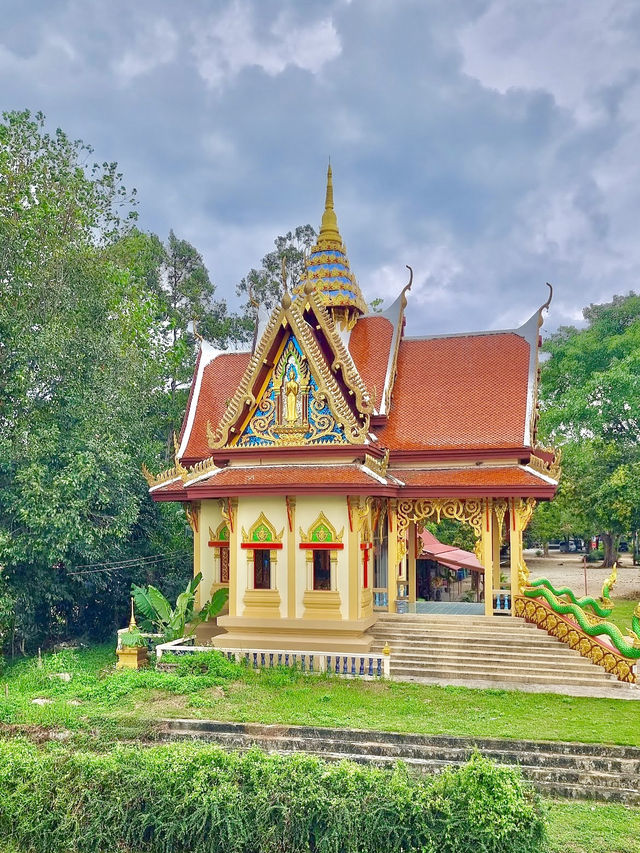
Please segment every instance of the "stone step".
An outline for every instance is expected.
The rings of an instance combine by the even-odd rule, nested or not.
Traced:
[[[505,672],[488,674],[477,671],[455,674],[450,671],[427,670],[426,668],[401,667],[394,671],[392,666],[391,673],[392,680],[427,682],[432,681],[460,686],[470,685],[474,687],[497,685],[500,689],[503,685],[513,685],[513,689],[518,689],[518,685],[522,685],[524,689],[532,684],[544,689],[548,687],[553,692],[561,692],[556,689],[578,687],[582,688],[623,690],[627,686],[615,679],[610,679],[606,673],[602,679],[583,676],[555,675],[548,673],[539,674],[531,673],[515,673]]]
[[[380,627],[374,626],[369,633],[374,636],[387,639],[391,637],[402,637],[418,639],[436,639],[441,638],[478,640],[498,642],[505,644],[515,641],[548,643],[558,641],[545,632],[535,633],[514,629],[507,631],[470,630],[456,629],[452,626],[441,629],[433,627],[418,629],[409,629],[405,630],[393,627]]]
[[[500,626],[514,625],[535,628],[531,623],[527,623],[520,617],[508,616],[490,617],[483,615],[414,614],[394,614],[381,612],[377,624],[395,623],[406,625],[425,623],[452,624],[457,626],[494,625],[498,622]]]
[[[387,643],[391,646],[402,644],[456,645],[460,646],[491,647],[498,649],[516,648],[537,648],[550,650],[558,647],[558,640],[548,635],[546,639],[519,637],[507,638],[491,636],[483,637],[460,635],[429,635],[387,634],[371,633],[375,643],[383,645]]]
[[[628,804],[640,804],[640,750],[629,747],[608,747],[601,745],[510,741],[487,739],[456,738],[443,736],[402,735],[391,733],[249,724],[234,724],[197,720],[167,720],[168,737],[205,739],[229,749],[246,749],[255,744],[266,751],[280,753],[305,752],[329,760],[347,759],[361,763],[385,767],[401,758],[414,773],[438,773],[442,768],[466,761],[474,748],[478,748],[485,756],[500,764],[519,764],[524,777],[542,791],[557,796],[624,802]]]
[[[505,648],[485,647],[479,647],[475,645],[466,646],[457,644],[425,644],[415,643],[407,644],[400,643],[389,646],[392,655],[448,655],[462,657],[472,660],[494,657],[506,660],[535,659],[542,661],[558,661],[557,649],[553,648],[530,646],[521,649],[509,647]],[[569,649],[572,654],[566,656],[566,660],[573,664],[584,663],[591,665],[589,661],[581,656],[577,651]],[[379,653],[385,647],[379,643],[373,643],[371,653]]]
[[[640,761],[640,747],[608,744],[573,742],[461,736],[441,734],[437,735],[365,729],[339,728],[320,726],[287,725],[255,723],[241,723],[193,718],[175,718],[162,721],[177,729],[187,728],[202,731],[237,732],[281,736],[285,733],[292,736],[326,738],[362,743],[376,742],[396,744],[414,744],[422,746],[436,745],[441,748],[474,747],[481,749],[503,749],[530,752],[542,752],[554,755],[599,756]]]
[[[589,661],[557,661],[532,657],[505,657],[488,655],[476,658],[449,653],[440,653],[435,657],[431,654],[408,653],[402,652],[393,652],[391,659],[391,667],[401,664],[417,666],[429,665],[435,663],[441,666],[446,664],[454,670],[464,666],[473,666],[479,670],[490,671],[496,668],[520,669],[530,671],[581,674],[594,673],[593,666]]]

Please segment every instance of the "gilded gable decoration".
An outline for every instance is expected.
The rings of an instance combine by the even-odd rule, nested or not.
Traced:
[[[338,533],[336,529],[327,518],[325,514],[321,511],[315,521],[311,524],[306,532],[301,527],[299,528],[300,544],[300,548],[305,549],[323,547],[340,550],[344,547],[342,541],[344,533],[344,527]]]
[[[229,545],[230,536],[229,529],[227,524],[224,520],[217,528],[215,532],[209,526],[209,545]]]
[[[319,297],[312,293],[306,293],[287,307],[283,304],[273,312],[236,392],[229,403],[217,429],[207,422],[207,435],[210,448],[219,448],[231,443],[243,446],[259,444],[346,443],[362,444],[366,440],[372,406],[369,394]],[[296,353],[290,349],[284,363],[288,365],[286,377],[275,369],[267,381],[264,376],[264,366],[276,358],[278,368],[283,351],[277,346],[288,326],[284,349],[292,342]],[[317,339],[319,333],[330,346],[333,361],[330,367]],[[307,398],[307,416],[309,424],[315,423],[315,428],[309,435],[296,428],[304,426],[304,403]],[[252,420],[256,421],[254,432],[257,438],[246,437],[247,426]],[[345,388],[341,388],[334,372],[340,376]]]
[[[248,532],[242,526],[242,548],[264,548],[277,549],[282,548],[282,542],[284,531],[284,527],[278,535],[275,528],[262,511],[258,518]]]

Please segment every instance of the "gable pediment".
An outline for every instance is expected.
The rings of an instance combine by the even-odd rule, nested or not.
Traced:
[[[301,295],[293,303],[287,294],[282,305],[274,310],[252,356],[246,371],[217,428],[207,425],[208,444],[212,449],[225,446],[288,445],[342,443],[365,443],[373,402],[320,297],[313,292]]]

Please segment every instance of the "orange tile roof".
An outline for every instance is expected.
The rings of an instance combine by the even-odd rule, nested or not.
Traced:
[[[519,447],[523,445],[527,405],[530,347],[524,338],[512,332],[424,339],[406,339],[401,342],[398,355],[397,374],[388,422],[377,434],[381,444],[395,450]]]
[[[197,491],[220,488],[225,489],[239,487],[292,486],[301,487],[334,485],[375,487],[378,481],[361,470],[360,466],[352,465],[315,465],[231,466],[188,488],[194,495]]]
[[[207,438],[207,421],[210,421],[213,428],[217,426],[227,406],[227,402],[234,394],[248,365],[251,355],[248,351],[237,353],[226,353],[219,355],[204,367],[201,387],[196,404],[196,412],[186,449],[182,456],[183,459],[205,459],[211,454]]]
[[[386,374],[394,328],[390,320],[382,316],[366,316],[359,319],[352,331],[349,342],[349,350],[356,366],[370,394],[374,394],[375,389],[376,410],[378,409],[383,398]]]
[[[541,487],[545,488],[550,485],[539,477],[519,466],[475,466],[455,469],[393,469],[388,472],[403,483],[405,488],[446,488],[463,489],[467,487],[497,489],[504,487],[522,487],[526,490],[532,487]]]

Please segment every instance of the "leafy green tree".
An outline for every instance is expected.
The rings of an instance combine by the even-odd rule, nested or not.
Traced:
[[[540,435],[552,444],[564,446],[563,475],[567,482],[567,497],[576,519],[584,515],[593,532],[602,535],[605,553],[604,565],[610,566],[615,561],[619,537],[638,526],[640,443],[640,296],[632,293],[625,296],[617,296],[609,303],[590,306],[583,311],[587,328],[563,327],[548,339],[544,347],[552,356],[542,369]]]
[[[305,258],[318,236],[312,226],[308,224],[296,228],[285,235],[276,237],[274,241],[275,249],[262,258],[260,270],[253,268],[241,281],[237,287],[238,296],[246,295],[248,299],[245,308],[247,312],[247,326],[252,329],[255,304],[262,305],[269,311],[281,300],[283,293],[282,270],[282,261],[285,260],[287,280],[287,285],[290,291],[299,283],[305,273]]]
[[[187,585],[186,589],[177,596],[176,603],[173,607],[168,600],[153,584],[145,588],[133,584],[131,592],[136,609],[143,615],[145,621],[140,625],[143,631],[162,633],[165,642],[192,635],[199,625],[218,615],[228,600],[229,590],[225,587],[218,589],[209,601],[204,604],[200,610],[196,612],[196,592],[203,576],[199,572]]]
[[[116,164],[84,165],[92,150],[80,141],[72,141],[60,130],[47,134],[43,116],[5,112],[0,128],[0,567],[3,590],[13,600],[8,629],[13,645],[40,644],[73,631],[104,629],[117,620],[117,572],[71,575],[74,566],[144,555],[151,544],[166,551],[178,540],[185,551],[185,526],[169,511],[153,508],[154,538],[136,537],[148,496],[139,472],[141,462],[161,455],[158,399],[165,383],[159,319],[162,307],[148,280],[154,266],[144,254],[156,251],[148,239],[135,232],[134,197],[123,185]],[[130,240],[127,259],[120,244]]]

